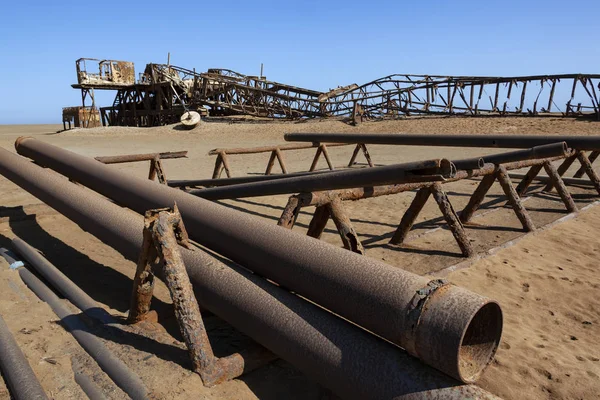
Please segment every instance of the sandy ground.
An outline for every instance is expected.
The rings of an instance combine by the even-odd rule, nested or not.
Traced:
[[[505,399],[597,399],[600,392],[600,345],[595,339],[600,332],[598,294],[600,279],[595,271],[600,227],[600,208],[592,206],[572,219],[538,232],[448,275],[450,281],[500,301],[506,317],[502,344],[495,361],[481,378],[480,386]],[[280,143],[284,132],[358,132],[556,134],[600,134],[600,125],[596,122],[547,118],[418,118],[405,120],[365,123],[355,128],[338,121],[318,121],[295,123],[210,122],[188,132],[169,127],[146,129],[124,128],[99,128],[56,133],[62,126],[0,126],[0,146],[12,150],[15,138],[26,134],[88,156],[188,150],[188,159],[164,160],[167,179],[210,178],[215,160],[206,153],[216,147],[250,147]],[[91,325],[91,329],[143,379],[159,398],[250,399],[322,399],[328,393],[281,359],[231,382],[209,389],[203,387],[199,377],[189,371],[189,363],[173,317],[167,289],[159,285],[153,305],[159,314],[158,324],[141,328],[122,326],[111,329]],[[116,317],[126,316],[134,264],[4,178],[0,178],[0,246],[10,247],[10,240],[17,235],[34,246]],[[95,380],[112,399],[126,398],[59,324],[56,315],[21,282],[19,276],[0,260],[0,311],[49,395],[57,399],[80,398],[84,396],[73,379],[73,369],[81,369]],[[434,202],[427,203],[404,246],[387,244],[415,192],[344,203],[368,255],[409,271],[431,275],[464,261]],[[504,206],[504,194],[496,183],[466,231],[480,255],[525,235],[512,209]],[[369,146],[374,163],[382,164],[441,157],[453,159],[498,152],[493,150],[417,147]],[[566,215],[563,205],[554,193],[541,193],[541,185],[534,185],[525,203],[536,226],[546,225]],[[276,223],[287,201],[287,195],[224,201],[220,203]],[[207,316],[206,323],[217,352],[227,354],[253,344],[215,316]],[[263,174],[269,154],[231,156],[232,175]],[[463,209],[478,182],[472,179],[444,185],[455,210]],[[305,150],[284,153],[289,171],[307,170],[315,151]],[[588,188],[570,187],[579,208],[598,200],[593,191]],[[148,162],[111,166],[144,179],[148,171]],[[335,166],[347,165],[353,147],[330,148]],[[304,208],[293,230],[305,234],[314,208]],[[341,243],[334,225],[330,222],[321,239],[340,247]],[[7,388],[0,383],[0,398],[8,398]]]

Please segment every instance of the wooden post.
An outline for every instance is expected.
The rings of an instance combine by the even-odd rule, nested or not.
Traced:
[[[424,187],[419,189],[409,207],[403,216],[397,229],[389,243],[392,244],[403,244],[416,219],[426,203],[431,193],[429,187]]]

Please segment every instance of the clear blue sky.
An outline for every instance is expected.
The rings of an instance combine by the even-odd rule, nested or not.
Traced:
[[[600,73],[600,51],[599,38],[600,0],[561,1],[412,1],[227,1],[217,2],[137,1],[123,0],[119,2],[105,1],[8,1],[3,3],[0,13],[0,123],[60,123],[61,107],[80,105],[80,93],[69,85],[76,82],[75,59],[82,57],[135,61],[137,74],[149,62],[165,62],[169,51],[173,65],[202,70],[213,67],[229,68],[246,74],[258,74],[261,62],[265,63],[265,74],[269,79],[319,90],[324,90],[351,83],[363,83],[391,73],[414,73],[460,75],[511,75],[565,73]],[[105,96],[98,97],[102,106],[112,101]]]

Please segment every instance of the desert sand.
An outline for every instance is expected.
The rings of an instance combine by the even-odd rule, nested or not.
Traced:
[[[399,246],[387,244],[415,193],[411,192],[344,203],[368,256],[416,273],[433,276],[444,275],[449,281],[497,300],[503,308],[505,321],[502,343],[495,359],[477,384],[504,399],[600,399],[600,345],[596,339],[600,333],[600,277],[597,273],[597,252],[600,247],[600,209],[595,203],[598,194],[586,187],[569,187],[581,212],[569,218],[556,193],[541,193],[542,185],[534,183],[524,203],[537,227],[547,227],[526,235],[512,210],[504,205],[504,194],[496,183],[466,231],[480,257],[466,264],[434,203],[430,200],[420,215],[405,245]],[[371,122],[352,127],[339,121],[313,121],[297,123],[234,121],[205,122],[192,131],[182,131],[173,126],[154,128],[109,128],[79,129],[57,133],[63,126],[0,126],[0,146],[13,151],[15,138],[26,134],[87,156],[189,150],[188,158],[163,161],[168,180],[210,178],[216,158],[206,153],[216,147],[249,147],[281,143],[286,132],[394,132],[444,134],[497,133],[600,135],[600,122],[544,118],[413,118],[404,120]],[[118,332],[95,327],[94,332],[139,375],[159,399],[326,399],[331,395],[282,359],[230,382],[209,389],[204,387],[199,377],[190,371],[188,358],[175,322],[167,289],[159,283],[153,305],[159,321],[150,328],[124,327]],[[16,235],[44,252],[45,256],[117,318],[126,317],[135,265],[11,182],[1,176],[0,246],[10,247],[10,240]],[[17,274],[0,259],[0,311],[48,394],[55,399],[86,398],[73,379],[73,367],[90,375],[112,400],[126,398],[61,326],[53,312],[24,285]],[[442,157],[453,159],[494,153],[498,150],[419,147],[368,146],[374,163],[383,164]],[[221,201],[224,205],[276,223],[288,199],[288,195]],[[211,340],[220,356],[248,346],[250,340],[211,314],[205,318]],[[264,174],[269,154],[230,156],[232,175]],[[467,180],[443,185],[456,211],[463,208],[479,181]],[[311,150],[285,152],[286,163],[291,171],[308,170],[315,151]],[[148,162],[112,165],[126,174],[147,178]],[[349,146],[329,149],[335,166],[346,165],[353,149]],[[293,230],[305,234],[314,208],[303,210]],[[334,224],[330,221],[321,240],[342,246]],[[8,398],[7,388],[0,381],[0,398]],[[566,176],[571,176],[578,166],[574,165]],[[326,168],[325,160],[321,160],[318,167]],[[456,264],[464,268],[451,272]]]

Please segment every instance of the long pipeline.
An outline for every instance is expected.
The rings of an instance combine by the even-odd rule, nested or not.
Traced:
[[[600,136],[541,135],[450,135],[426,134],[379,133],[292,133],[284,134],[285,141],[320,142],[324,140],[335,143],[352,143],[398,145],[423,146],[471,147],[486,148],[530,148],[565,141],[570,148],[581,150],[600,150]]]
[[[34,293],[42,300],[46,302],[61,320],[61,322],[77,341],[86,352],[95,360],[104,372],[126,393],[134,400],[145,400],[150,399],[151,394],[146,387],[139,376],[134,373],[118,358],[105,346],[99,338],[89,331],[84,322],[65,305],[62,300],[39,279],[35,275],[22,266],[18,271],[21,278]]]
[[[298,176],[313,175],[327,173],[331,170],[323,170],[321,171],[315,171],[299,172],[283,174],[261,175],[253,175],[216,179],[179,180],[168,180],[168,186],[173,187],[191,187],[196,186],[215,187],[226,186],[245,183],[260,182]]]
[[[231,262],[227,264],[201,249],[192,251],[180,247],[191,282],[195,288],[197,298],[202,305],[340,396],[349,399],[455,399],[495,399],[496,397],[472,385],[464,385],[425,365],[396,347],[296,296]],[[136,261],[142,244],[143,218],[83,188],[73,184],[61,177],[5,150],[0,148],[0,173],[58,211],[106,244],[114,248],[129,260]]]
[[[382,185],[396,183],[403,183],[419,181],[441,181],[456,174],[456,168],[450,161],[443,159],[439,160],[431,160],[384,166],[351,170],[332,171],[327,173],[294,176],[266,181],[252,182],[220,187],[191,190],[187,193],[193,194],[208,200],[216,200],[249,197],[270,196],[274,195],[348,188],[370,185]]]
[[[536,146],[532,148],[488,155],[482,157],[453,161],[453,162],[459,170],[463,165],[473,165],[481,160],[485,162],[497,165],[526,160],[566,156],[569,150],[565,141],[544,145]],[[474,168],[465,168],[462,169],[476,169]],[[479,168],[483,168],[482,164]]]
[[[110,324],[115,323],[115,319],[105,310],[98,305],[93,299],[44,257],[34,248],[19,238],[13,238],[12,244],[18,253],[48,282],[59,292],[79,309],[89,316],[105,324]]]
[[[1,315],[0,317],[0,367],[3,376],[10,390],[11,398],[18,400],[47,400],[48,398],[45,393],[35,374],[13,336]]]
[[[414,356],[464,382],[473,382],[493,358],[501,336],[502,318],[500,307],[496,302],[453,285],[439,283],[381,262],[268,223],[249,215],[150,181],[128,176],[94,160],[30,138],[20,138],[16,147],[20,153],[33,159],[39,164],[51,168],[139,213],[151,209],[169,206],[176,202],[185,222],[190,237],[208,248],[352,321],[368,330],[401,346]]]

